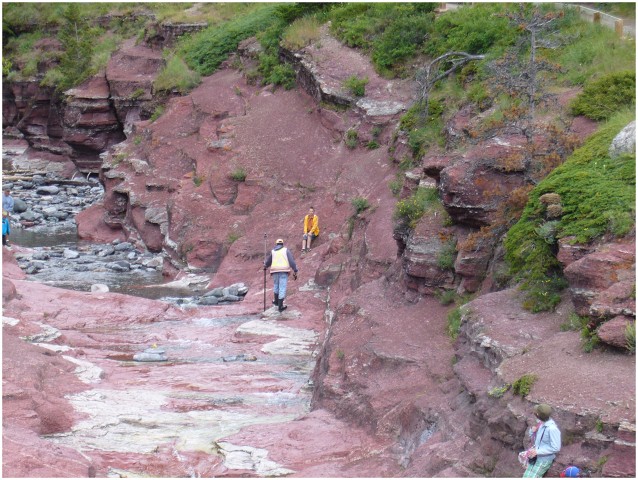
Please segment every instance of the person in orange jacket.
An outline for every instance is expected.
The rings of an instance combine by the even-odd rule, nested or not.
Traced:
[[[314,239],[319,235],[319,223],[318,216],[314,212],[314,208],[311,206],[308,214],[304,218],[304,231],[302,243],[302,252],[309,252],[311,248],[311,244]]]

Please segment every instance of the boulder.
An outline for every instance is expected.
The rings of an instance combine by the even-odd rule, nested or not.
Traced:
[[[623,154],[631,154],[635,153],[636,133],[636,124],[634,120],[621,130],[617,136],[613,140],[609,148],[609,156],[613,159]]]
[[[627,348],[627,343],[626,332],[629,325],[635,324],[635,319],[625,316],[618,316],[602,324],[598,329],[597,333],[601,341],[612,346],[620,348]]]
[[[629,284],[635,284],[635,240],[625,243],[610,243],[601,245],[593,252],[569,264],[563,271],[569,284],[570,293],[577,313],[582,316],[604,316],[614,312],[617,305],[624,304],[631,305],[632,301],[635,309],[635,299],[632,299],[632,289],[620,287],[610,288],[618,283]],[[606,298],[612,304],[604,304]],[[626,298],[619,298],[619,295],[626,295]],[[596,305],[595,311],[592,311],[592,305]],[[606,295],[600,295],[605,291]]]
[[[27,211],[28,207],[26,202],[19,198],[14,198],[14,208],[13,212],[16,213],[22,213]]]
[[[44,185],[37,188],[36,191],[39,195],[55,195],[59,193],[60,191],[59,187],[52,185],[46,186],[48,185]]]

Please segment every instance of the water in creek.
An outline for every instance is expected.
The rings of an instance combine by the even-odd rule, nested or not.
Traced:
[[[145,255],[135,252],[132,248],[117,250],[111,246],[78,240],[75,225],[54,229],[46,228],[30,229],[14,228],[11,233],[11,244],[32,248],[30,253],[16,253],[16,259],[30,279],[61,288],[83,291],[89,291],[94,284],[103,284],[108,286],[110,291],[155,299],[160,299],[167,296],[176,297],[175,293],[162,287],[165,280],[159,268],[143,267]],[[147,261],[154,257],[150,254],[146,254]]]

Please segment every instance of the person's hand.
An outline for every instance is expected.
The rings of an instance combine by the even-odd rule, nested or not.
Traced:
[[[293,274],[293,279],[296,280],[297,280],[298,276],[298,274],[299,273],[295,272]]]
[[[537,456],[537,452],[535,447],[531,447],[528,451],[528,458],[534,458]]]

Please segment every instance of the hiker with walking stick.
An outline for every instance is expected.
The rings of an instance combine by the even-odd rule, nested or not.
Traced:
[[[288,276],[291,270],[293,271],[293,278],[297,280],[298,269],[292,254],[284,245],[283,239],[277,239],[275,247],[268,255],[264,263],[264,271],[270,266],[270,272],[274,282],[274,299],[272,303],[278,307],[278,311],[282,312],[288,307],[284,305],[284,301],[286,294]]]

